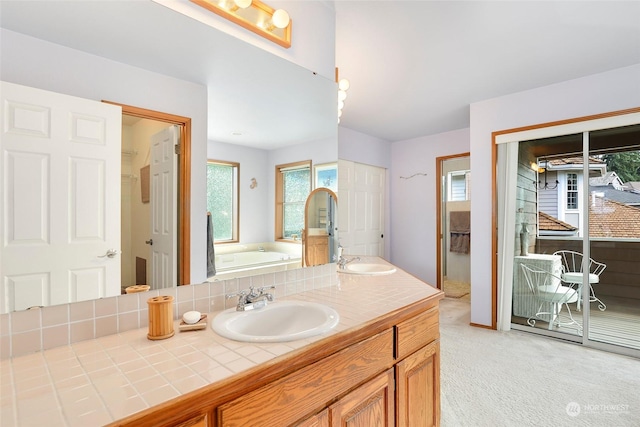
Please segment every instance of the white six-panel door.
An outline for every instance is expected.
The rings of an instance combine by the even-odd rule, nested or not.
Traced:
[[[363,255],[384,257],[384,208],[386,169],[378,167],[339,159],[338,166],[338,194],[340,206],[338,210],[339,220],[339,227],[338,236],[340,243],[344,248],[344,253],[351,255]]]
[[[150,202],[152,206],[151,235],[153,243],[151,247],[152,257],[152,274],[151,283],[152,289],[169,288],[176,286],[177,282],[177,258],[173,255],[177,253],[176,212],[176,200],[177,174],[175,173],[176,161],[175,147],[178,142],[179,128],[175,126],[171,126],[151,137],[151,153],[150,176],[151,195]]]
[[[44,306],[98,298],[120,294],[120,174],[121,107],[4,82],[0,82],[2,128],[0,150],[2,171],[0,175],[0,234],[0,312],[9,312],[35,306]],[[116,253],[111,257],[106,255],[110,250]]]

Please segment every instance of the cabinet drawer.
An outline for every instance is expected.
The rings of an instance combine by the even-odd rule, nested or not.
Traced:
[[[336,397],[342,395],[363,382],[393,365],[393,334],[391,328],[375,336],[351,346],[324,359],[314,363],[219,407],[217,411],[218,425],[227,427],[236,426],[279,426],[290,425],[320,410]]]
[[[438,307],[434,307],[414,317],[396,325],[396,358],[401,359],[409,355],[418,349],[426,345],[439,338],[439,314]]]

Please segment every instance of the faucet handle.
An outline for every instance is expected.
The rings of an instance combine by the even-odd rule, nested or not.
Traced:
[[[257,288],[257,291],[261,293],[263,293],[265,290],[274,289],[276,288],[275,285],[270,285],[272,286],[266,286]]]
[[[241,291],[229,294],[226,295],[227,300],[228,299],[236,297],[243,297],[247,295],[248,294],[246,290],[243,290]]]

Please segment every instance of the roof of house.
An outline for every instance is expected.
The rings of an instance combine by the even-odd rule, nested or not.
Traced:
[[[640,208],[626,205],[626,204],[603,198],[596,198],[596,203],[589,203],[589,222],[590,228],[589,233],[590,237],[636,238],[640,238]]]
[[[544,212],[539,211],[539,230],[548,231],[557,231],[568,232],[577,230],[577,227],[562,221]]]
[[[626,182],[625,184],[626,190],[636,192],[640,192],[640,182]]]
[[[590,203],[589,207],[590,223],[590,237],[631,238],[640,238],[640,208],[624,204],[619,202],[598,197],[595,204]],[[577,231],[576,227],[560,220],[544,212],[539,211],[539,231],[568,232]]]
[[[603,193],[604,198],[608,200],[614,201],[628,205],[640,205],[640,193],[637,193],[629,191],[624,191],[615,189],[612,185],[608,185],[605,187],[599,186],[595,186],[591,185],[591,179],[589,189],[590,192]]]
[[[589,177],[589,186],[607,186],[614,183],[622,184],[622,181],[614,171],[609,171],[598,177]]]
[[[552,166],[577,165],[583,165],[583,157],[575,157],[569,157],[549,160],[548,163]],[[591,157],[590,156],[589,161],[589,165],[596,165],[607,164],[603,160]]]

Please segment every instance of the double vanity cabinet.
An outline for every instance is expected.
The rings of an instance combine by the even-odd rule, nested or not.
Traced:
[[[189,427],[302,426],[306,427],[337,426],[367,427],[374,426],[438,426],[440,421],[439,350],[439,317],[438,306],[442,293],[426,285],[421,285],[434,290],[425,291],[426,296],[411,303],[314,342],[226,379],[209,385],[111,424],[115,426],[170,426]],[[390,282],[394,276],[387,276]]]

